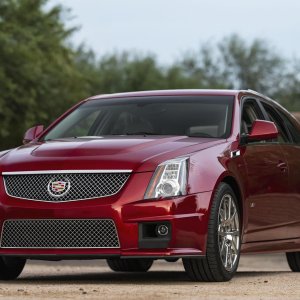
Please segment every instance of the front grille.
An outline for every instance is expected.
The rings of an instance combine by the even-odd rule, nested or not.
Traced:
[[[119,192],[129,178],[130,174],[129,172],[95,173],[65,173],[38,174],[4,174],[3,177],[7,194],[14,197],[32,200],[55,202],[78,200],[90,199],[110,196]]]
[[[2,230],[1,243],[1,248],[120,248],[117,231],[113,220],[109,219],[42,219],[34,220],[23,219],[21,220],[7,220],[4,222]]]

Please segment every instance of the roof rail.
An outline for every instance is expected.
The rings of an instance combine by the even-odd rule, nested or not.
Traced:
[[[251,92],[255,94],[264,96],[264,95],[256,91],[251,89],[247,89],[248,92]]]
[[[271,101],[277,102],[275,100],[263,94],[251,89],[247,89],[247,91],[252,93],[258,96],[262,97]]]

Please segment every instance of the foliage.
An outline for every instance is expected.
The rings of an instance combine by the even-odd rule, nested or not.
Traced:
[[[82,76],[74,60],[75,52],[65,43],[73,30],[66,30],[60,18],[62,8],[57,6],[46,12],[42,8],[45,3],[45,0],[1,0],[0,5],[0,56],[1,60],[0,67],[0,136],[2,148],[19,144],[24,129],[37,122],[47,123],[72,104],[74,100],[86,95],[82,89]]]
[[[265,41],[255,40],[250,43],[235,35],[230,36],[216,44],[204,44],[198,52],[188,52],[178,61],[169,66],[160,66],[154,56],[128,52],[108,54],[98,60],[93,52],[83,47],[76,49],[69,44],[69,38],[77,28],[66,28],[62,17],[66,11],[62,6],[56,6],[46,10],[45,5],[48,0],[0,0],[0,150],[19,145],[25,129],[39,123],[47,125],[69,107],[84,98],[94,94],[157,89],[200,88],[229,88],[244,89],[251,88],[281,100],[281,104],[292,110],[300,110],[300,65],[299,61],[290,62],[276,53]]]

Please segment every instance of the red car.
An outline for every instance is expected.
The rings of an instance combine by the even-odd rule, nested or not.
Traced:
[[[253,91],[219,90],[174,90],[125,93],[91,97],[72,108],[45,130],[40,125],[30,129],[25,133],[24,146],[0,153],[0,223],[1,229],[0,252],[0,280],[15,279],[21,272],[27,259],[43,259],[48,260],[105,258],[112,271],[145,272],[150,268],[154,260],[161,259],[173,262],[181,258],[185,269],[190,278],[197,281],[226,281],[231,279],[237,270],[240,253],[287,252],[288,263],[293,271],[300,271],[300,144],[300,126],[292,115],[274,101]]]

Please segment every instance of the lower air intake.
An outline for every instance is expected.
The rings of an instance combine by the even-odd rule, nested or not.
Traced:
[[[24,219],[20,220],[6,220],[3,225],[1,240],[1,247],[4,248],[119,248],[120,246],[117,232],[114,221],[109,219],[44,219],[40,220],[30,219]]]

